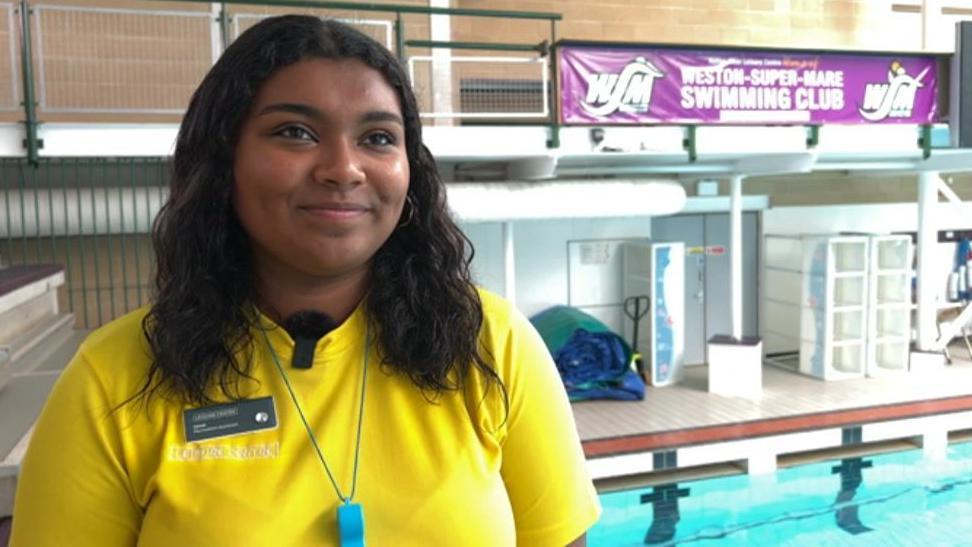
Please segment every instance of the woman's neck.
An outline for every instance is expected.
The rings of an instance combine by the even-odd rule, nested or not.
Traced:
[[[367,291],[369,280],[369,269],[366,265],[359,269],[336,276],[324,278],[266,266],[257,268],[256,281],[257,303],[262,312],[279,323],[297,312],[310,310],[324,313],[337,324],[343,323],[354,311]]]

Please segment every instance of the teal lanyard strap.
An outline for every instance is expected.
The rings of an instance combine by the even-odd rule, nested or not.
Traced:
[[[270,342],[265,330],[261,325],[260,330],[272,357],[274,363],[283,380],[289,394],[305,428],[307,434],[326,473],[339,499],[346,504],[350,503],[354,498],[356,491],[358,468],[365,397],[365,386],[368,362],[370,330],[370,325],[367,325],[366,330],[362,370],[362,382],[356,438],[351,491],[347,497],[343,495],[327,463],[316,438],[304,414],[294,391],[274,349]]]

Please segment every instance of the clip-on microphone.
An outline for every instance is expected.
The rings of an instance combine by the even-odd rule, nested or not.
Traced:
[[[292,360],[292,367],[302,369],[308,369],[312,367],[316,345],[319,340],[338,325],[325,314],[317,311],[309,310],[303,310],[295,313],[289,317],[283,322],[283,326],[294,340],[295,344]]]

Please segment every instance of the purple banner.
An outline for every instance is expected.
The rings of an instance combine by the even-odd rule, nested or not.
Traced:
[[[562,46],[559,50],[561,81],[561,120],[567,124],[707,123],[712,124],[814,124],[931,123],[936,121],[937,85],[937,62],[935,57],[785,53],[748,51],[688,50]]]

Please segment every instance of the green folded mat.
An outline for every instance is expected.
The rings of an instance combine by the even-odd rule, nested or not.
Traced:
[[[611,329],[594,317],[576,308],[565,306],[554,306],[535,315],[529,319],[541,336],[552,356],[561,348],[562,348],[574,331],[580,328],[592,333],[605,332],[613,332]]]

